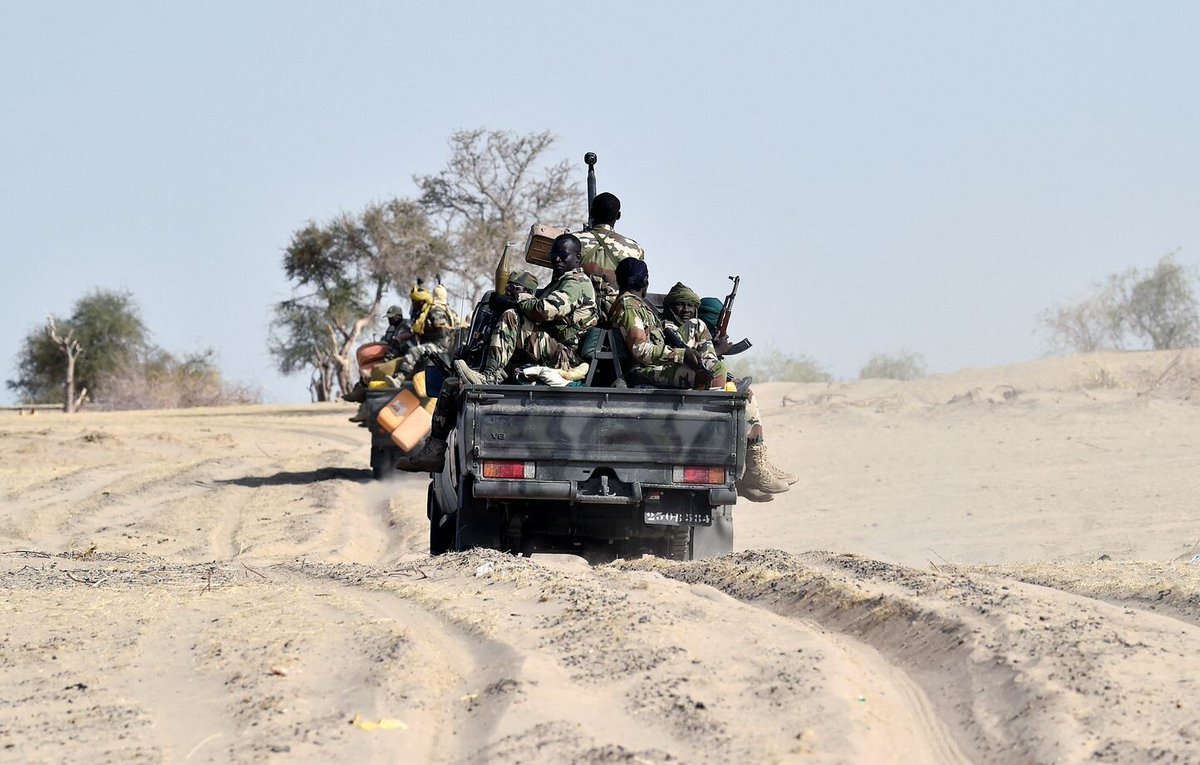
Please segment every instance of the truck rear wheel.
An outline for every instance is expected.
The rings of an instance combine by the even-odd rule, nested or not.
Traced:
[[[427,501],[427,515],[430,523],[429,540],[430,555],[440,555],[449,551],[454,542],[455,536],[455,524],[447,520],[436,497],[431,480],[428,490]]]
[[[454,550],[461,551],[477,547],[508,551],[503,542],[505,523],[506,519],[502,513],[488,511],[484,502],[475,499],[472,495],[472,483],[468,480],[463,486],[461,506],[455,514],[455,535]]]

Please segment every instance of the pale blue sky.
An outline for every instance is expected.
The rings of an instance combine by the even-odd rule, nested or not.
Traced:
[[[654,289],[681,279],[705,294],[726,292],[726,274],[741,272],[744,290],[734,334],[814,357],[839,376],[852,377],[874,351],[919,350],[933,372],[1035,359],[1045,350],[1035,322],[1039,311],[1119,269],[1150,265],[1176,247],[1189,266],[1200,261],[1200,3],[895,3],[564,3],[156,2],[0,3],[0,284],[0,378],[12,378],[20,339],[50,311],[62,314],[94,286],[131,290],[157,343],[177,354],[213,346],[228,377],[262,387],[269,401],[307,401],[307,377],[275,375],[265,348],[271,304],[289,294],[279,263],[290,233],[306,222],[414,191],[411,176],[441,169],[452,130],[477,126],[556,133],[559,155],[577,162],[588,149],[600,154],[600,186],[621,196],[626,209],[621,228],[646,246]]]

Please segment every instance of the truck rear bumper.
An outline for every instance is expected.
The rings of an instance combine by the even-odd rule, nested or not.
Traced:
[[[589,494],[580,492],[578,483],[571,481],[489,480],[479,480],[473,484],[473,497],[480,499],[505,499],[558,500],[584,504],[629,505],[640,505],[643,500],[642,487],[638,484],[631,484],[632,493],[628,496],[620,494]],[[708,504],[713,507],[736,504],[737,496],[735,490],[725,487],[708,488]]]

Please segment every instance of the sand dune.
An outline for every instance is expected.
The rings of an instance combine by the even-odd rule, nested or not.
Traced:
[[[335,762],[526,763],[677,762],[1200,762],[1200,726],[1191,705],[1200,684],[1200,435],[1200,353],[1100,354],[913,380],[758,386],[772,457],[804,475],[802,483],[770,504],[737,506],[734,555],[687,564],[648,559],[592,568],[569,555],[520,559],[487,551],[427,558],[422,478],[370,481],[365,433],[346,423],[349,406],[273,406],[164,412],[0,415],[0,762]]]

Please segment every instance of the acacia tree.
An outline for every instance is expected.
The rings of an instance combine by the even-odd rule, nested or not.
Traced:
[[[1134,268],[1111,276],[1081,300],[1052,308],[1040,317],[1055,350],[1083,353],[1107,349],[1148,348],[1158,350],[1195,346],[1200,340],[1200,316],[1192,285],[1193,275],[1175,259],[1175,252],[1162,257],[1153,270],[1144,271]]]
[[[440,225],[440,232],[450,243],[453,256],[445,271],[453,273],[463,288],[478,296],[488,286],[497,259],[507,242],[523,242],[530,225],[537,222],[564,227],[579,217],[587,203],[578,183],[571,181],[572,165],[566,160],[550,163],[547,156],[556,139],[549,131],[525,134],[483,128],[457,131],[450,136],[451,157],[445,168],[436,174],[413,176],[421,194],[418,202]]]
[[[104,394],[104,378],[123,366],[139,358],[149,346],[148,333],[130,293],[96,289],[76,302],[68,318],[49,316],[45,325],[30,332],[25,338],[17,360],[17,377],[6,381],[6,386],[27,403],[61,403],[69,410],[72,397],[78,404],[79,396],[67,392],[68,369],[73,365],[72,383],[76,389],[90,391],[93,399],[102,401]],[[81,351],[74,353],[74,361],[61,343],[65,341],[68,348],[76,344]]]
[[[281,372],[289,374],[311,369],[310,389],[316,402],[331,399],[335,385],[342,393],[351,387],[355,361],[353,354],[365,329],[377,321],[384,298],[390,288],[436,269],[446,250],[445,243],[433,234],[422,208],[410,200],[395,199],[385,203],[371,205],[357,215],[343,214],[321,225],[312,222],[294,233],[284,255],[284,272],[294,283],[294,296],[276,305],[272,329],[272,353]]]

